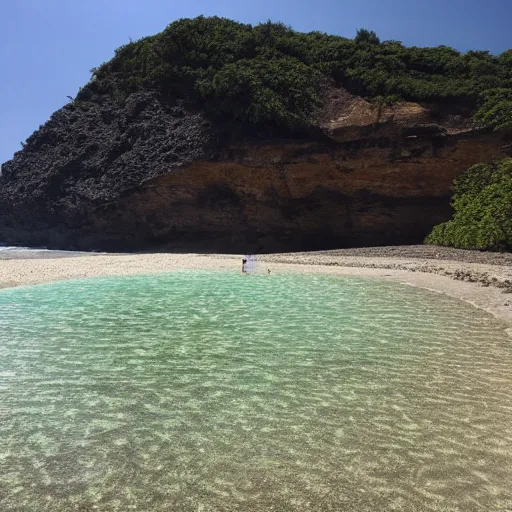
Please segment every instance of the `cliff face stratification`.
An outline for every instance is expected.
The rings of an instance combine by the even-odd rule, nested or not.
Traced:
[[[217,65],[220,71],[210,80],[217,96],[213,96],[207,82],[214,53],[194,84],[184,84],[177,66],[166,77],[204,92],[203,99],[161,88],[161,69],[143,51],[147,40],[129,47],[129,59],[123,52],[97,72],[96,79],[29,138],[22,150],[3,166],[0,181],[0,242],[15,244],[91,250],[144,250],[151,249],[236,252],[246,251],[265,252],[421,242],[433,226],[450,218],[450,190],[453,180],[468,167],[479,162],[489,162],[511,152],[507,136],[473,125],[474,101],[440,99],[377,101],[356,92],[355,81],[334,76],[319,85],[316,107],[309,122],[298,116],[288,119],[279,102],[291,94],[302,103],[294,84],[261,85],[261,90],[247,91],[240,85],[247,70],[241,64],[231,76],[241,88],[227,112],[230,91],[222,92],[225,69],[232,72],[232,59]],[[176,27],[157,43],[173,49],[172,60],[182,59],[184,40],[177,47],[169,38],[180,32]],[[244,103],[246,96],[260,97],[264,92],[280,117],[274,124],[264,103]],[[259,60],[248,83],[253,84],[261,72],[266,81],[271,72]],[[289,62],[281,59],[276,69],[292,80],[305,74],[288,71]],[[297,122],[298,127],[283,128],[282,122]],[[288,107],[304,112],[293,101]],[[150,74],[150,63],[158,72]]]
[[[324,118],[312,136],[280,140],[222,143],[217,132],[200,112],[189,111],[184,105],[164,103],[152,94],[134,94],[122,109],[107,101],[95,104],[84,111],[68,106],[62,109],[12,161],[3,166],[0,193],[0,239],[11,243],[76,249],[137,250],[152,248],[208,251],[275,251],[420,242],[435,224],[450,218],[449,196],[452,180],[471,164],[493,160],[507,152],[502,136],[485,130],[474,130],[466,117],[460,113],[434,111],[411,102],[379,109],[343,90],[331,90],[327,99]]]

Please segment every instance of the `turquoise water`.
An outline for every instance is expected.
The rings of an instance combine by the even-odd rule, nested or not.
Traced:
[[[504,511],[512,508],[512,344],[498,321],[464,303],[425,291],[385,281],[305,275],[234,275],[218,272],[183,272],[164,275],[75,281],[0,291],[0,511],[259,511]]]

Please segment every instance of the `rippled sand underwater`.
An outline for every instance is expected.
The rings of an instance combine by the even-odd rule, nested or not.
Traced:
[[[181,272],[164,275],[94,279],[0,291],[0,511],[14,511],[259,511],[503,511],[512,510],[512,343],[501,324],[488,315],[454,299],[391,282],[316,275],[236,275],[220,272]]]

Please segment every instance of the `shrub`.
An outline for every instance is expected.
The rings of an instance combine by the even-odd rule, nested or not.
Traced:
[[[366,29],[358,29],[355,39],[355,42],[359,44],[371,44],[375,45],[380,44],[380,39],[374,31],[370,31]]]
[[[501,88],[485,90],[481,95],[482,103],[481,107],[476,112],[474,117],[475,121],[487,126],[491,126],[496,130],[505,130],[512,129],[512,89]]]
[[[312,121],[321,99],[323,85],[329,82],[371,99],[376,97],[422,101],[459,100],[475,104],[480,94],[490,90],[511,90],[512,74],[510,51],[497,57],[483,51],[462,53],[445,46],[430,48],[405,47],[398,41],[380,42],[375,32],[364,29],[359,30],[354,40],[317,32],[299,33],[280,23],[267,22],[253,27],[222,18],[202,16],[194,19],[181,19],[170,24],[162,33],[120,46],[112,60],[92,70],[92,79],[77,96],[79,100],[88,100],[92,93],[110,95],[122,103],[134,91],[148,88],[159,91],[163,95],[181,98],[196,103],[213,115],[221,112],[224,117],[241,120],[249,124],[301,125]],[[484,98],[480,121],[499,128],[508,126],[508,99],[493,103]]]
[[[472,167],[458,178],[454,183],[452,205],[454,209],[454,215],[452,220],[434,227],[432,233],[426,238],[425,243],[463,248],[473,248],[491,250],[512,250],[512,159],[506,159],[496,164],[492,165],[479,164]]]

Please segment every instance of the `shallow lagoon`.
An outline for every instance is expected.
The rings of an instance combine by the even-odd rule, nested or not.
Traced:
[[[0,291],[0,510],[5,511],[132,510],[193,511],[234,510],[439,511],[506,510],[512,508],[512,344],[502,325],[487,314],[454,299],[387,281],[314,275],[242,275],[219,272],[179,272],[152,276],[92,279]]]

